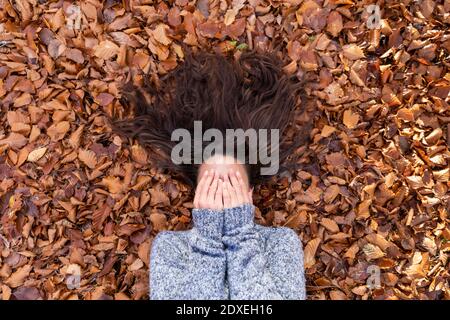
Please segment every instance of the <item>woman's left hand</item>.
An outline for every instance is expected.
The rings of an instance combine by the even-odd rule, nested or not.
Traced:
[[[252,203],[252,197],[251,199],[252,190],[248,191],[245,183],[242,177],[238,171],[230,171],[229,173],[224,175],[223,190],[223,208],[230,208],[235,207],[247,203]]]

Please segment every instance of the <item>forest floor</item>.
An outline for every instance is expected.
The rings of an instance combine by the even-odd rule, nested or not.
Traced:
[[[257,222],[264,225],[287,226],[296,230],[304,245],[308,299],[449,299],[450,204],[449,200],[450,124],[449,92],[450,88],[450,1],[421,0],[417,1],[287,0],[252,0],[98,1],[0,0],[0,299],[148,299],[149,250],[154,235],[161,230],[183,230],[190,227],[193,192],[188,186],[151,166],[146,149],[111,133],[106,116],[128,117],[129,113],[121,104],[120,84],[129,78],[140,81],[145,73],[156,80],[174,68],[183,60],[185,47],[238,54],[248,49],[275,50],[284,64],[284,71],[304,81],[305,97],[296,123],[312,123],[311,144],[302,148],[301,167],[290,179],[286,177],[256,188]]]

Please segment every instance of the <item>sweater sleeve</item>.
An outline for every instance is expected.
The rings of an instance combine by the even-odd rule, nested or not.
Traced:
[[[206,300],[227,299],[227,294],[225,286],[226,258],[222,241],[223,217],[223,211],[219,211],[204,209],[193,209],[192,216],[194,226],[188,233],[187,241],[181,241],[177,231],[170,231],[160,232],[153,240],[150,263],[150,300],[191,300],[202,299]]]
[[[223,241],[226,253],[230,299],[256,300],[275,299],[305,299],[305,284],[302,246],[298,236],[292,229],[284,227],[271,228],[271,234],[267,240],[256,230],[254,222],[254,206],[250,204],[245,204],[241,206],[224,210],[224,230]]]

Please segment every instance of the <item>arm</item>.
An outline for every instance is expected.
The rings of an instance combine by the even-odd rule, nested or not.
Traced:
[[[154,241],[152,248],[152,255],[150,263],[150,299],[225,299],[228,294],[225,287],[226,257],[222,240],[223,219],[222,200],[222,185],[218,180],[217,172],[206,170],[204,174],[198,183],[194,199],[194,208],[191,214],[194,226],[192,230],[186,233],[188,238],[184,241],[175,241],[175,237],[160,233]],[[177,232],[171,232],[172,236]]]
[[[305,299],[305,284],[302,246],[296,233],[291,228],[272,228],[273,232],[266,243],[255,227],[254,220],[254,206],[250,204],[245,204],[237,207],[224,209],[224,234],[223,239],[226,249],[228,276],[230,295],[230,299]]]
[[[194,225],[193,229],[188,232],[188,242],[179,241],[179,237],[175,236],[176,232],[160,232],[153,241],[150,263],[150,299],[155,300],[164,299],[185,300],[203,299],[207,300],[220,299],[226,299],[225,282],[226,259],[223,245],[221,241],[223,222],[223,212],[209,209],[193,209],[192,214]]]

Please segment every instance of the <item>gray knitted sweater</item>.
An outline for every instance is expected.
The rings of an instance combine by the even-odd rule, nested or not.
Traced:
[[[187,300],[240,299],[244,300],[285,299],[305,299],[305,283],[302,245],[297,235],[292,229],[284,227],[265,227],[254,223],[254,205],[245,204],[240,206],[220,211],[205,209],[192,209],[193,228],[186,231],[161,231],[153,240],[150,258],[150,299]]]

